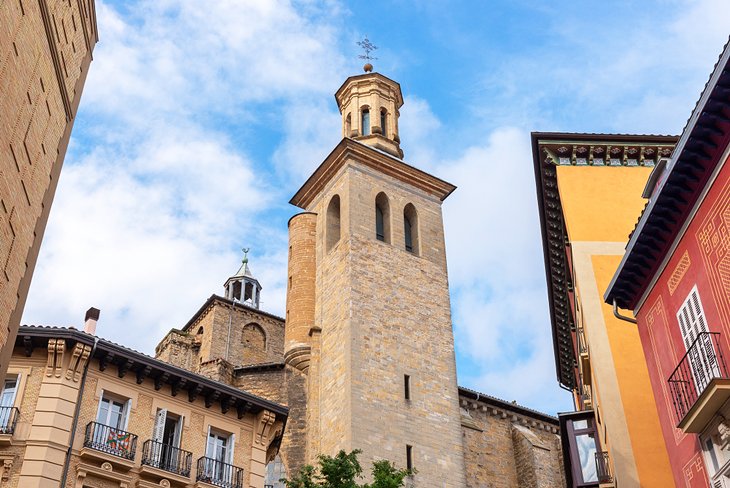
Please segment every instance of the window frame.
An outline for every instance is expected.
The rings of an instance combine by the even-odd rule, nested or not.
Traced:
[[[131,409],[131,399],[115,393],[102,389],[100,395],[95,418],[95,422],[113,429],[120,430],[128,432],[128,426]],[[122,421],[123,426],[118,427],[110,425],[107,423],[99,422],[102,404],[106,398],[110,402],[114,401],[122,404]],[[107,411],[107,417],[106,422],[110,421],[109,418],[111,411],[111,407]]]

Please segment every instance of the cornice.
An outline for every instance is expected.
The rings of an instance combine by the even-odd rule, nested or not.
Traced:
[[[349,138],[343,138],[340,142],[314,172],[290,200],[291,204],[306,210],[331,179],[350,159],[354,159],[361,163],[382,173],[409,184],[443,201],[457,188],[451,184],[414,167],[384,152],[378,150]]]

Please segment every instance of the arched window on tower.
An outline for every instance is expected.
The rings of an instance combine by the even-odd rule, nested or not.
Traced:
[[[256,323],[250,323],[245,325],[242,332],[242,342],[244,350],[244,356],[243,360],[247,364],[257,363],[266,361],[266,335],[262,327]]]
[[[409,202],[404,209],[404,229],[405,249],[417,255],[419,254],[418,223],[418,216],[415,207]]]
[[[326,218],[326,248],[328,252],[340,240],[340,199],[339,195],[334,195],[330,201],[327,209]]]
[[[363,136],[371,135],[370,118],[370,111],[368,107],[363,107],[361,110],[361,132]]]
[[[381,134],[386,137],[388,137],[387,134],[387,112],[385,108],[382,108],[380,112],[380,120]]]
[[[390,235],[390,215],[389,200],[385,193],[382,192],[377,195],[375,202],[376,229],[376,239],[383,242],[389,243],[391,242]]]
[[[345,137],[349,137],[351,136],[352,118],[350,113],[348,113],[348,114],[345,121]]]

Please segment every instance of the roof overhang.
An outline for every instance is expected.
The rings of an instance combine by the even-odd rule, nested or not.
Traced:
[[[116,367],[119,378],[128,374],[135,375],[139,384],[149,378],[155,382],[155,389],[159,390],[164,385],[169,385],[173,396],[184,390],[191,402],[198,398],[206,398],[206,407],[210,408],[215,403],[220,403],[221,409],[225,410],[229,408],[236,409],[240,419],[247,412],[257,413],[265,409],[274,413],[285,423],[289,408],[249,393],[245,391],[191,372],[117,344],[72,328],[24,326],[20,327],[16,341],[16,347],[24,347],[26,356],[30,356],[35,348],[47,348],[47,341],[52,338],[69,340],[94,347],[92,359],[97,359],[101,371],[109,367]]]
[[[683,226],[693,211],[716,169],[723,163],[723,156],[730,141],[730,43],[727,43],[714,69],[684,129],[666,173],[644,211],[629,242],[624,256],[604,296],[606,303],[615,303],[623,309],[636,310],[651,284],[660,271],[676,240],[680,238]]]
[[[360,163],[377,170],[382,173],[407,183],[437,198],[442,201],[450,195],[457,187],[414,167],[395,157],[349,138],[343,138],[291,199],[289,203],[306,210],[309,206],[341,168],[345,166],[349,160],[353,159]]]
[[[654,135],[604,134],[538,132],[533,132],[531,136],[536,186],[542,237],[556,370],[559,383],[568,390],[576,387],[575,368],[575,350],[572,331],[574,326],[569,293],[572,288],[572,278],[565,248],[569,243],[557,182],[557,166],[653,166],[658,158],[668,155],[677,140],[677,136]]]

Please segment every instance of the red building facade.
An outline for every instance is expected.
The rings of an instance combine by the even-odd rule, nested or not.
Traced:
[[[605,296],[607,302],[617,307],[634,311],[656,401],[656,406],[677,487],[730,488],[730,163],[730,49],[727,44],[666,168],[658,167],[647,186],[648,203],[627,247],[626,254]]]

